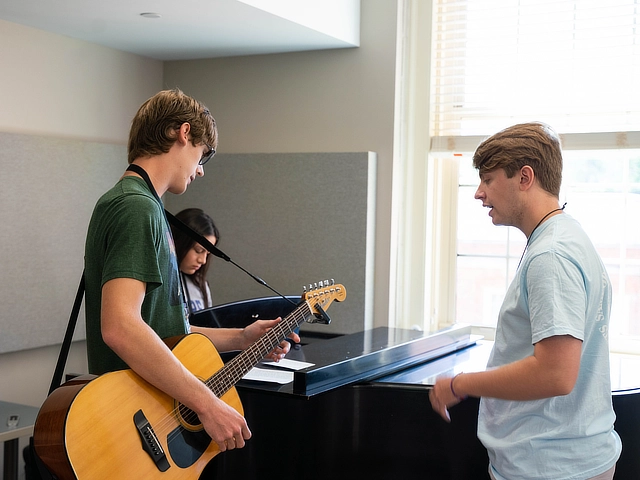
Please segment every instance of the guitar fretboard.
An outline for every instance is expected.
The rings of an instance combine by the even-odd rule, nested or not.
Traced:
[[[204,382],[219,398],[231,388],[291,333],[313,314],[306,300],[299,305],[275,327],[262,336],[251,346],[237,355],[212,376]]]

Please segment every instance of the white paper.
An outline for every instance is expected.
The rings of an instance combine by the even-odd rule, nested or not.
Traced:
[[[294,377],[294,372],[290,371],[273,369],[266,369],[254,367],[242,379],[250,380],[284,384],[292,382]]]
[[[300,370],[315,365],[312,363],[305,362],[283,358],[279,362],[269,361],[263,361],[262,363],[271,367],[281,368],[285,369],[296,370]]]

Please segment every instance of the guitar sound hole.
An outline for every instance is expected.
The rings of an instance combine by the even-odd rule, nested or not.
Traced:
[[[181,404],[179,404],[177,409],[180,422],[187,430],[193,431],[197,431],[203,428],[195,412],[187,407]]]

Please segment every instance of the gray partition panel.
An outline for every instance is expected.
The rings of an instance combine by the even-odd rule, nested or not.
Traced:
[[[347,288],[347,300],[342,304],[333,304],[328,312],[334,321],[330,326],[310,326],[304,328],[329,333],[350,333],[372,327],[373,249],[375,209],[375,153],[261,154],[220,154],[206,166],[207,175],[193,183],[183,196],[165,195],[166,206],[173,213],[190,206],[200,206],[213,216],[222,232],[221,248],[235,261],[286,295],[298,295],[303,285],[332,277]],[[0,132],[0,168],[3,174],[0,202],[2,287],[0,291],[0,353],[56,344],[62,341],[83,267],[83,248],[87,225],[96,200],[117,181],[126,167],[126,146],[51,137]],[[272,294],[268,290],[230,264],[216,258],[210,275],[215,304]],[[82,308],[74,339],[84,339],[84,312]]]
[[[0,353],[28,349],[62,342],[82,272],[84,243],[87,225],[95,202],[100,195],[114,184],[126,168],[126,146],[12,133],[0,133],[0,170],[2,174],[2,186],[0,190],[0,237],[2,244],[0,251],[0,263],[2,270],[0,294]],[[84,312],[82,308],[75,339],[84,338]]]
[[[166,195],[164,199],[166,207],[172,214],[189,207],[201,208],[211,215],[221,232],[220,249],[239,265],[261,278],[283,295],[301,294],[303,285],[330,278],[345,286],[348,294],[345,302],[332,304],[327,312],[332,319],[331,326],[305,324],[303,330],[330,333],[351,333],[372,327],[374,231],[375,211],[376,154],[369,152],[352,153],[226,154],[219,154],[205,166],[206,177],[197,179],[182,196]],[[230,263],[215,257],[209,275],[214,304],[272,295],[270,291]]]

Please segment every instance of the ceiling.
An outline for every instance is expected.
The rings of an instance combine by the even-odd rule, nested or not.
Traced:
[[[90,0],[0,0],[0,19],[151,58],[162,60],[179,60],[355,47],[359,45],[360,0]],[[142,12],[155,14],[142,17]]]

